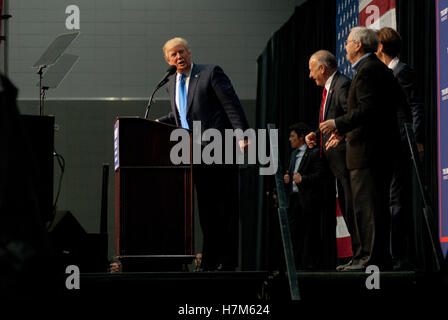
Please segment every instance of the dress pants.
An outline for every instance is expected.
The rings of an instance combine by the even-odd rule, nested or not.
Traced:
[[[390,218],[389,207],[389,195],[391,171],[385,165],[365,168],[350,170],[350,179],[353,199],[354,221],[352,238],[353,258],[353,264],[365,266],[372,264],[386,268],[390,268],[389,235]]]
[[[234,270],[237,265],[238,258],[239,204],[239,181],[238,166],[234,165],[198,165],[193,167],[193,174],[197,195],[200,223],[203,234],[202,266],[204,270],[214,270],[221,265],[223,270]]]
[[[390,202],[391,224],[391,234],[390,236],[392,257],[396,263],[405,265],[411,263],[412,258],[413,244],[412,237],[413,231],[412,214],[410,202],[412,191],[411,189],[412,185],[411,172],[412,164],[409,149],[405,142],[402,141],[400,157],[397,156],[390,187]]]
[[[307,270],[318,269],[320,264],[320,259],[322,252],[322,245],[320,229],[320,213],[315,202],[311,201],[310,194],[301,195],[293,192],[290,196],[290,203],[288,213],[288,218],[290,226],[294,257],[296,265],[296,269]]]

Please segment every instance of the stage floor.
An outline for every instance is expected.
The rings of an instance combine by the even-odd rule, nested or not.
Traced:
[[[119,295],[126,293],[123,297],[128,300],[144,298],[149,300],[162,301],[170,300],[179,303],[203,302],[208,303],[235,302],[254,302],[258,301],[271,302],[291,300],[288,281],[286,273],[258,271],[258,272],[240,271],[242,272],[146,272],[98,273],[81,274],[80,281],[80,290],[71,290],[66,294],[79,297],[88,297],[115,292]],[[371,273],[359,272],[311,272],[298,270],[297,275],[301,301],[309,301],[327,299],[387,299],[399,296],[404,298],[427,297],[442,291],[448,296],[447,275],[439,273],[431,274],[408,271],[380,272],[375,280]]]
[[[385,306],[405,308],[406,310],[420,308],[441,298],[445,298],[445,302],[438,306],[445,306],[448,293],[448,273],[423,273],[410,271],[394,272],[381,272],[379,276],[378,289],[369,289],[366,283],[371,275],[364,272],[311,272],[298,270],[297,275],[301,301],[292,301],[286,273],[260,271],[222,272],[132,272],[110,273],[81,273],[79,279],[79,289],[68,289],[66,285],[70,280],[70,275],[64,274],[54,279],[52,286],[49,280],[42,279],[46,284],[45,288],[39,287],[28,297],[28,301],[74,311],[78,313],[87,310],[98,310],[109,314],[118,311],[136,315],[146,312],[145,319],[212,319],[216,320],[237,319],[295,319],[310,306],[320,313],[338,313],[344,309],[343,316],[358,303],[370,305],[368,313],[383,310]],[[14,301],[26,306],[25,300],[20,297]],[[209,315],[197,314],[209,310]],[[138,317],[133,316],[126,318],[133,319]]]

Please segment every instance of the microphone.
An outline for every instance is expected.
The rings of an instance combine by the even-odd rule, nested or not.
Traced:
[[[177,67],[174,65],[170,65],[167,70],[165,75],[162,79],[157,85],[152,94],[149,100],[148,104],[146,108],[146,112],[144,117],[146,120],[149,113],[150,106],[152,105],[152,102],[154,95],[158,89],[159,89],[168,82],[168,77],[172,75],[177,71]]]
[[[163,86],[168,81],[168,77],[173,74],[177,71],[177,67],[174,65],[170,65],[167,70],[165,75],[162,79],[158,84],[156,87],[157,88],[156,90]]]

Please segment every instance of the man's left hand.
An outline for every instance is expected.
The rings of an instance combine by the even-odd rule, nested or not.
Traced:
[[[248,139],[243,139],[245,140],[240,140],[238,141],[240,149],[242,153],[246,153],[248,151],[248,147],[250,143]]]
[[[319,127],[320,131],[324,134],[329,134],[333,131],[335,130],[335,124],[334,119],[330,119],[330,120],[325,121],[320,124]]]
[[[302,177],[300,173],[296,172],[295,172],[293,177],[293,181],[297,184],[300,184],[302,181]]]

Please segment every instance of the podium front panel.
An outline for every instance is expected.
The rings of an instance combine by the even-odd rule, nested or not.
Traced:
[[[192,253],[191,214],[190,210],[191,204],[188,195],[190,191],[190,175],[189,168],[120,168],[120,196],[121,200],[119,250],[120,255],[183,255]]]
[[[169,155],[171,148],[176,142],[170,142],[170,134],[176,127],[153,121],[137,118],[119,118],[115,126],[114,135],[115,161],[116,227],[116,254],[120,256],[128,255],[193,255],[193,198],[192,165],[173,165],[170,160]]]

